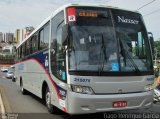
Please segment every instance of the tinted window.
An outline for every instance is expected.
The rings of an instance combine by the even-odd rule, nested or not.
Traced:
[[[143,20],[140,14],[136,13],[129,12],[117,10],[112,10],[112,12],[114,20],[116,35],[117,39],[119,40],[120,46],[120,55],[121,67],[122,71],[132,71],[136,69],[143,71],[153,70],[152,69],[152,60],[150,55],[150,51],[149,47],[148,38],[147,32],[143,23]],[[129,66],[132,64],[134,67]]]
[[[44,36],[44,30],[42,29],[39,34],[40,47],[40,50],[43,49]]]
[[[57,28],[60,23],[64,21],[64,12],[63,11],[59,13],[52,19],[51,24],[51,36],[52,44],[54,41],[54,39],[56,39]]]
[[[113,22],[110,13],[111,12],[107,9],[97,8],[77,8],[76,11],[76,21],[74,22],[69,22],[72,34],[70,38],[71,44],[74,49],[70,52],[69,57],[69,70],[71,71],[75,70],[84,71],[104,71],[109,72],[107,71],[112,71],[112,64],[116,64],[116,66],[118,61],[117,54],[117,42],[115,38],[114,33]],[[117,67],[116,72],[118,69]]]
[[[52,19],[52,28],[51,26],[52,32],[52,36],[51,49],[52,47],[51,52],[51,69],[53,74],[59,79],[65,82],[66,82],[66,76],[65,61],[65,55],[63,51],[62,44],[62,27],[64,24],[64,13],[63,11],[59,13]]]
[[[48,48],[49,44],[49,24],[47,24],[44,28],[44,42],[43,46],[44,48]]]
[[[30,53],[30,43],[28,39],[25,44],[26,46],[26,55],[27,57]]]
[[[25,44],[23,42],[22,49],[22,58],[24,58],[25,54]]]
[[[32,47],[33,45],[32,49],[33,53],[38,51],[38,39],[37,34],[34,34],[31,39],[32,39]]]
[[[49,44],[49,22],[48,25],[47,23],[39,33],[40,49],[41,50],[47,48],[48,48]]]

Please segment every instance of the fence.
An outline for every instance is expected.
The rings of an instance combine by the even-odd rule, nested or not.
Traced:
[[[0,64],[14,64],[15,63],[15,59],[13,58],[4,58],[0,57]]]

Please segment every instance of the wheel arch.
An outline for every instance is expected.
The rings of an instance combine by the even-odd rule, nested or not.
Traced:
[[[22,84],[22,76],[20,76],[20,87]]]
[[[45,103],[45,93],[46,89],[48,86],[47,82],[45,81],[43,81],[42,86],[41,95],[42,93],[42,99]]]

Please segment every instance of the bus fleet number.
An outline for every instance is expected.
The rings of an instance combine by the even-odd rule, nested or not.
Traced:
[[[90,83],[90,79],[77,78],[74,78],[74,81],[77,82],[86,82]]]

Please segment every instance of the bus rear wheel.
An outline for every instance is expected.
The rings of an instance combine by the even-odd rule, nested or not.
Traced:
[[[23,85],[23,81],[21,79],[20,83],[21,91],[23,95],[26,95],[28,93],[26,89],[24,89]]]

